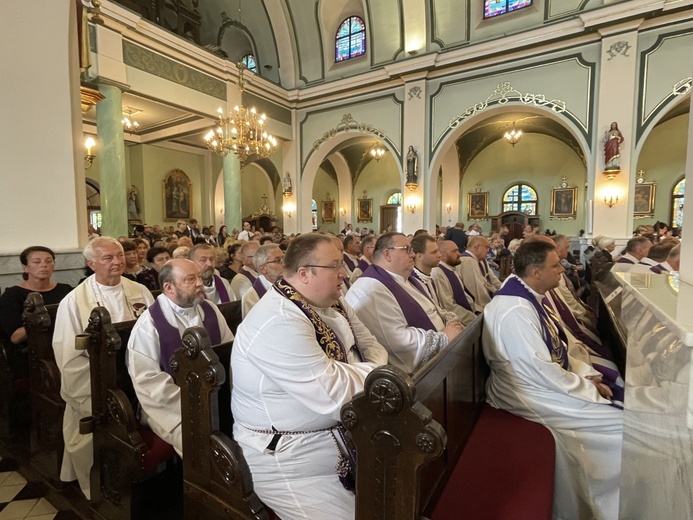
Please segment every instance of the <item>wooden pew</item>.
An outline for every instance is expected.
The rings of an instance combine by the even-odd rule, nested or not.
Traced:
[[[254,492],[251,474],[240,447],[233,438],[230,430],[226,433],[220,431],[219,411],[222,399],[216,400],[219,392],[230,395],[230,379],[225,375],[230,359],[231,343],[223,344],[212,348],[204,328],[195,327],[187,330],[183,337],[182,346],[176,353],[173,362],[173,373],[175,381],[181,388],[181,404],[183,436],[184,511],[186,520],[219,520],[224,519],[265,520],[270,518],[270,514]],[[230,407],[224,415],[230,416]]]
[[[52,341],[57,305],[44,305],[40,292],[29,293],[24,305],[24,320],[28,338],[30,377],[31,415],[30,438],[30,465],[55,488],[61,488],[60,474],[64,447],[62,428],[65,404],[60,394],[61,382],[60,372],[57,366],[52,345]]]

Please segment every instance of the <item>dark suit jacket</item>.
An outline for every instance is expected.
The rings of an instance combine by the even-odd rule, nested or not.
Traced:
[[[445,240],[452,240],[458,247],[460,252],[464,252],[467,248],[468,237],[464,230],[452,227],[448,229],[444,237]]]

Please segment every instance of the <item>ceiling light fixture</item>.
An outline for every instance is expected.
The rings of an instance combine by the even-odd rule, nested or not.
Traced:
[[[379,140],[371,145],[368,152],[370,156],[378,162],[379,160],[383,158],[387,150],[381,145]]]
[[[246,66],[239,62],[239,77],[238,86],[241,104],[230,110],[228,116],[224,117],[223,110],[219,107],[219,126],[214,130],[210,130],[205,137],[208,149],[223,157],[230,151],[237,155],[242,166],[247,161],[248,157],[255,155],[264,158],[269,156],[277,150],[277,140],[265,131],[266,118],[265,114],[259,115],[254,107],[247,109],[243,104],[244,80],[243,76]]]
[[[505,140],[514,147],[515,144],[521,139],[522,135],[522,131],[516,130],[515,126],[515,122],[514,122],[511,130],[506,132],[504,135]]]

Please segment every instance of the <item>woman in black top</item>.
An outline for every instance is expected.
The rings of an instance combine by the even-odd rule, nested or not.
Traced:
[[[10,287],[0,296],[0,331],[5,348],[9,363],[13,371],[15,379],[28,376],[28,358],[26,342],[27,336],[22,320],[23,304],[30,292],[39,292],[42,296],[45,304],[58,304],[73,288],[69,285],[50,280],[55,268],[54,264],[55,256],[51,249],[41,246],[33,246],[26,249],[19,255],[23,268],[23,282],[16,286]]]

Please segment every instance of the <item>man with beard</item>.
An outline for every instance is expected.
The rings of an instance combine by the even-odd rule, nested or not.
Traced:
[[[228,281],[215,274],[214,270],[215,264],[215,252],[214,247],[208,244],[198,244],[190,249],[188,253],[188,259],[192,261],[198,268],[203,281],[205,297],[216,304],[225,303],[231,301],[235,301],[236,297],[230,286]]]
[[[482,307],[477,307],[471,294],[465,287],[455,267],[461,264],[461,255],[457,245],[452,240],[444,240],[438,243],[441,259],[438,265],[432,272],[432,277],[438,288],[438,294],[441,305],[445,310],[455,313],[463,325],[469,325],[476,317],[477,313],[483,311]]]
[[[109,312],[113,323],[131,320],[139,317],[154,300],[148,289],[142,285],[122,277],[125,267],[125,258],[122,245],[116,239],[109,237],[98,237],[89,242],[83,251],[87,266],[94,272],[61,301],[56,315],[53,345],[57,365],[61,373],[61,395],[66,403],[63,424],[63,433],[65,445],[60,479],[67,482],[77,479],[85,497],[90,498],[90,471],[93,461],[93,434],[79,434],[79,420],[92,414],[91,383],[88,351],[75,349],[75,337],[86,329],[92,309],[97,306],[105,307]]]
[[[182,456],[182,441],[180,389],[175,383],[170,372],[170,360],[181,343],[181,336],[187,328],[198,326],[204,327],[213,345],[232,341],[234,337],[222,315],[215,305],[206,301],[202,280],[198,267],[191,261],[184,259],[174,259],[164,264],[159,276],[162,293],[155,302],[142,316],[132,330],[126,353],[126,362],[141,408],[140,421],[161,438],[172,445],[178,454]]]
[[[231,282],[231,288],[238,298],[242,298],[246,292],[250,289],[259,275],[255,269],[253,258],[256,252],[259,247],[259,243],[253,241],[242,245],[238,253],[243,264],[239,273],[235,276]]]

